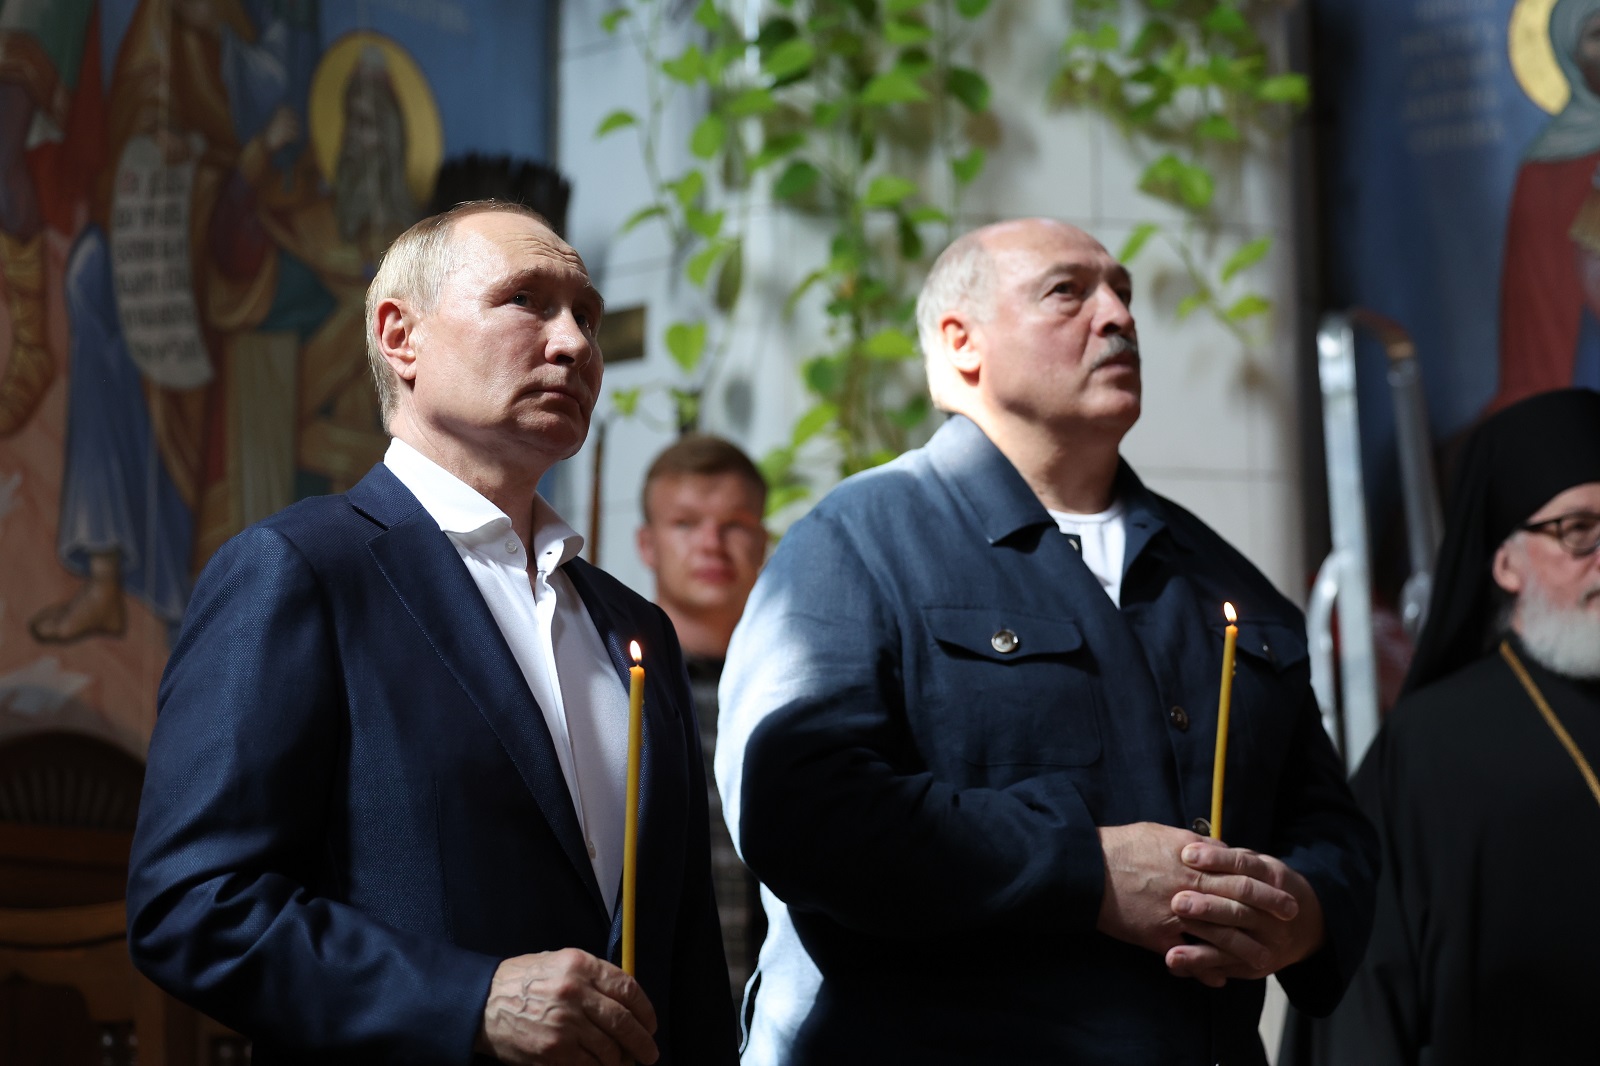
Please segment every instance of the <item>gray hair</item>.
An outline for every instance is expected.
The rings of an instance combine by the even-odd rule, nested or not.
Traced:
[[[937,357],[943,351],[944,343],[939,326],[939,319],[950,310],[966,311],[980,317],[987,314],[993,289],[993,260],[978,231],[971,231],[957,238],[937,257],[919,293],[916,308],[916,319],[919,344],[922,349],[930,396],[935,406],[943,410],[949,410],[944,390],[951,369]]]
[[[404,301],[420,312],[429,313],[436,307],[445,277],[455,268],[452,235],[455,223],[470,215],[498,212],[517,214],[533,219],[554,233],[554,229],[540,213],[519,203],[490,199],[462,202],[448,210],[419,221],[397,237],[384,254],[365,296],[366,351],[379,402],[383,425],[386,431],[399,402],[400,386],[379,345],[375,317],[377,305],[388,298]]]

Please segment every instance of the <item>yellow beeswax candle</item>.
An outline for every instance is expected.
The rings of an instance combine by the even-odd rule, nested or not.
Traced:
[[[638,818],[643,705],[645,672],[641,664],[642,654],[639,642],[632,641],[629,648],[635,664],[630,669],[628,747],[626,781],[624,852],[622,896],[622,969],[632,976],[636,971],[636,916],[638,841]]]
[[[1212,790],[1210,825],[1212,838],[1221,840],[1222,812],[1232,686],[1237,638],[1236,613],[1231,603],[1224,603],[1224,614],[1229,624],[1226,628],[1220,688]]]

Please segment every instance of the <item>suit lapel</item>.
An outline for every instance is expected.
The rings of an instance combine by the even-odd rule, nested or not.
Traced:
[[[542,713],[529,690],[508,644],[450,540],[391,472],[380,466],[349,493],[352,504],[388,528],[367,543],[374,561],[459,686],[466,692],[506,751],[574,869],[600,907],[604,908],[571,797]]]

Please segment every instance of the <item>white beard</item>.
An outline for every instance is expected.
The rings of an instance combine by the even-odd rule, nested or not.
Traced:
[[[1600,680],[1600,613],[1590,607],[1561,607],[1552,605],[1537,582],[1528,582],[1518,600],[1519,635],[1529,655],[1547,669],[1560,675],[1581,680]],[[1584,598],[1585,604],[1600,598],[1600,586],[1589,590]]]

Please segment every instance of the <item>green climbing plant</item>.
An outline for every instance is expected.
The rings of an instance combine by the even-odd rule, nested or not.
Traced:
[[[1258,25],[1267,12],[1282,5],[1250,0],[1071,0],[1072,31],[1061,46],[1061,63],[1050,90],[1057,103],[1093,107],[1109,117],[1127,140],[1155,151],[1138,180],[1141,191],[1182,210],[1182,224],[1138,223],[1117,255],[1125,262],[1133,260],[1152,238],[1161,237],[1174,249],[1191,285],[1175,310],[1180,319],[1200,311],[1211,315],[1249,347],[1255,342],[1249,324],[1271,310],[1271,300],[1248,284],[1248,270],[1270,253],[1270,236],[1239,243],[1212,269],[1200,253],[1201,243],[1228,242],[1213,211],[1220,170],[1238,166],[1249,149],[1284,134],[1289,115],[1309,102],[1309,84],[1302,74],[1273,71]]]
[[[988,110],[990,88],[981,74],[955,60],[990,0],[774,0],[752,34],[745,30],[742,2],[701,0],[693,15],[698,38],[670,56],[659,53],[667,0],[630,0],[604,18],[607,31],[630,33],[648,69],[645,109],[613,112],[599,124],[597,135],[635,129],[654,197],[622,226],[665,225],[689,283],[710,293],[710,315],[669,323],[663,340],[686,380],[669,386],[681,425],[694,422],[704,390],[727,352],[733,319],[744,289],[744,245],[753,204],[759,196],[811,219],[828,233],[826,256],[792,282],[786,312],[820,289],[828,321],[828,347],[805,360],[801,375],[811,401],[784,443],[762,459],[774,512],[809,495],[810,487],[800,472],[803,456],[826,456],[842,476],[882,463],[905,449],[931,412],[915,366],[914,281],[928,252],[930,227],[946,240],[964,188],[982,173],[985,153],[968,138],[966,120]],[[703,93],[707,108],[689,136],[694,165],[680,175],[660,172],[662,121],[673,92]],[[633,389],[613,395],[624,414],[637,410],[642,393]]]

